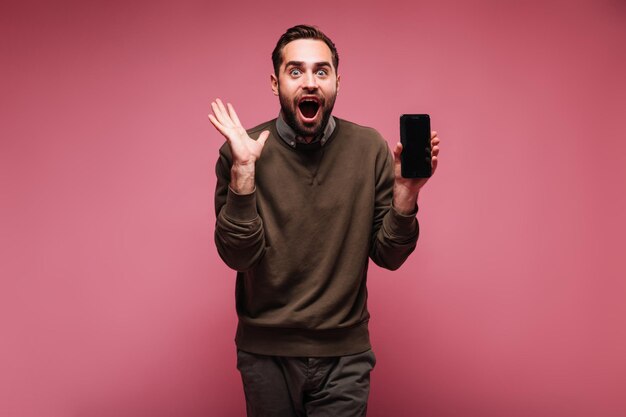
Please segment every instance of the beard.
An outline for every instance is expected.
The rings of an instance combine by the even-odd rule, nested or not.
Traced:
[[[307,94],[314,95],[320,100],[320,107],[318,111],[322,117],[317,117],[313,122],[305,122],[298,116],[298,103],[300,96],[291,99],[283,95],[279,87],[279,100],[285,121],[295,132],[297,136],[304,137],[310,137],[315,138],[321,134],[325,128],[331,115],[336,99],[336,92],[327,98],[316,94]]]

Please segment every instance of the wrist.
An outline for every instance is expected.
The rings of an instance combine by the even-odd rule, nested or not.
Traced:
[[[254,163],[246,164],[238,164],[234,163],[231,169],[231,177],[230,186],[232,190],[239,194],[248,194],[254,192],[255,183],[254,179],[255,175]]]
[[[243,173],[254,172],[255,168],[255,161],[242,162],[234,161],[233,161],[231,169],[231,171],[236,171],[240,173]]]
[[[419,195],[419,191],[415,193],[401,192],[394,192],[393,199],[392,203],[396,211],[401,214],[406,215],[416,212],[417,200]]]

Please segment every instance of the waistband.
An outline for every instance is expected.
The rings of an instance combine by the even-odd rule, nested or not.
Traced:
[[[298,328],[263,327],[250,325],[239,320],[235,338],[235,343],[239,349],[249,352],[266,355],[321,357],[350,355],[363,352],[371,348],[368,326],[368,320],[347,328],[317,330]]]

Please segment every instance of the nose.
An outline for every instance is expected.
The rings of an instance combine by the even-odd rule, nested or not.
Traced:
[[[314,90],[318,88],[315,76],[312,72],[307,72],[305,76],[303,89],[304,88],[308,90]]]

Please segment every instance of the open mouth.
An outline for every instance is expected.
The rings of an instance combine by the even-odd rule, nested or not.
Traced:
[[[299,102],[298,107],[301,115],[303,119],[308,120],[312,120],[317,116],[320,106],[319,100],[312,98],[304,98]]]

